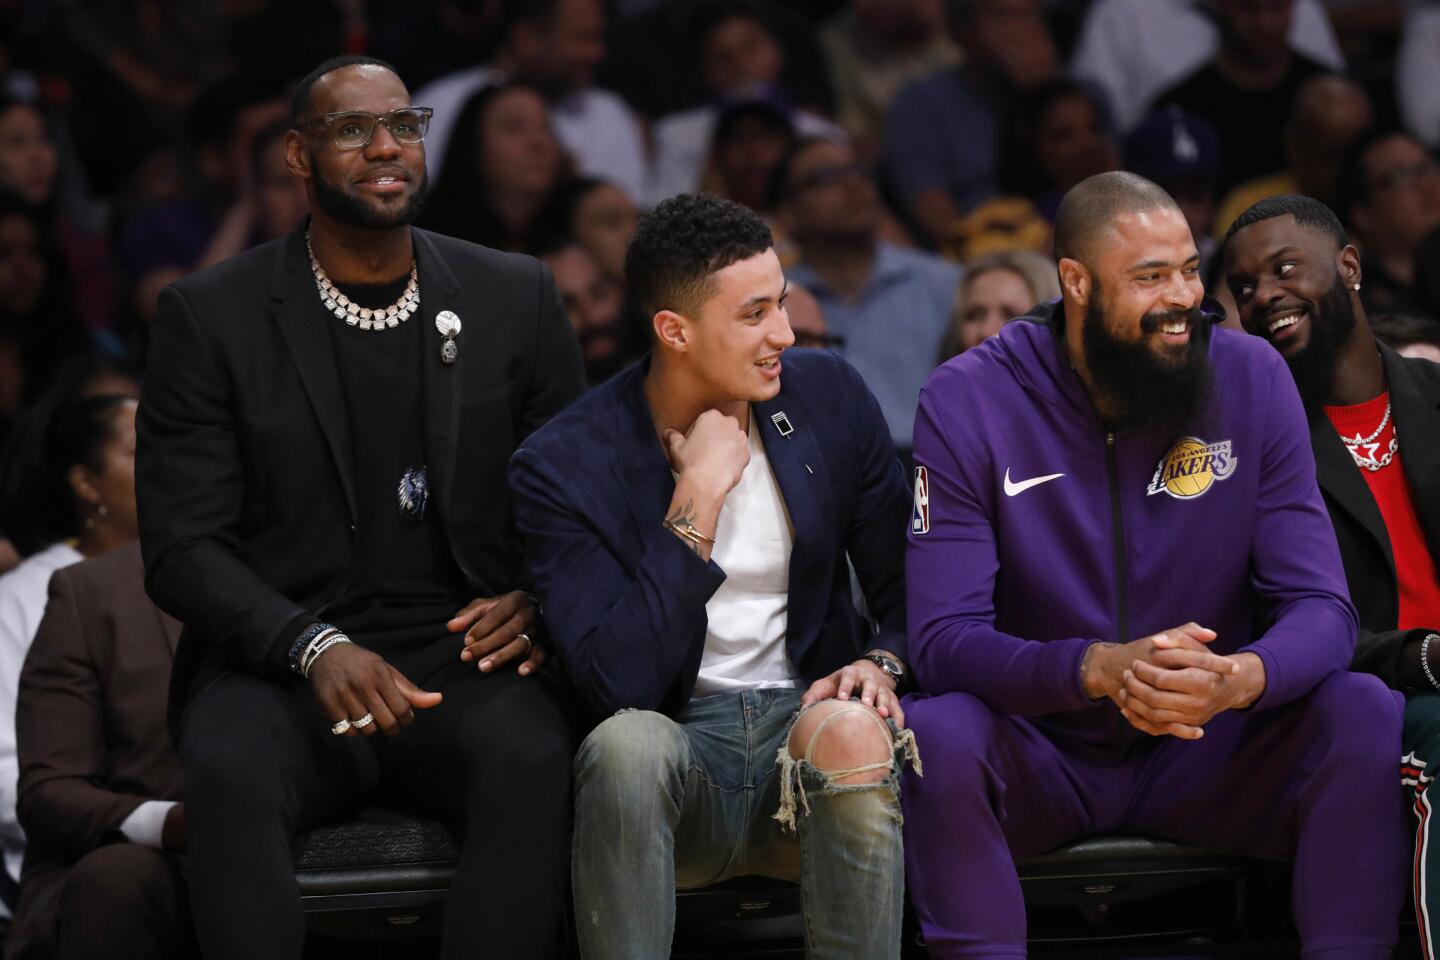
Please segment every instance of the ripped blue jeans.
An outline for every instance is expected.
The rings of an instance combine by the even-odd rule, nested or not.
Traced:
[[[576,796],[572,867],[578,938],[584,960],[665,960],[670,954],[675,915],[674,890],[703,887],[739,875],[760,875],[801,882],[809,958],[882,960],[899,957],[904,883],[898,765],[914,745],[908,735],[897,736],[889,774],[876,783],[832,784],[809,763],[788,761],[787,739],[799,709],[800,690],[760,689],[693,700],[675,719],[650,711],[621,711],[600,724],[583,743],[575,760]],[[794,830],[776,817],[793,814]]]

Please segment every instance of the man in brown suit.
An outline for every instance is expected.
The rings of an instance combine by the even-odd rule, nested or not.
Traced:
[[[167,692],[180,624],[154,606],[145,594],[139,546],[133,543],[56,572],[50,581],[48,606],[21,673],[16,720],[19,758],[18,817],[28,839],[18,908],[5,955],[10,960],[194,956],[183,860],[185,837],[180,765],[166,727]]]

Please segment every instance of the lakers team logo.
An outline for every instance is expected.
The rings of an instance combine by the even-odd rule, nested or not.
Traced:
[[[1209,443],[1194,437],[1182,437],[1161,460],[1147,489],[1148,497],[1163,492],[1177,499],[1193,499],[1205,494],[1216,482],[1228,478],[1234,471],[1238,459],[1232,453],[1232,445],[1230,439]]]
[[[924,534],[929,532],[930,526],[930,507],[927,469],[923,466],[916,466],[915,471],[914,494],[912,517],[912,534]]]

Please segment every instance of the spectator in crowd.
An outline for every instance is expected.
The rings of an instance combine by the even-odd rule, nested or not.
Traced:
[[[1440,319],[1408,315],[1380,314],[1369,318],[1370,327],[1375,338],[1403,357],[1424,359],[1440,364]]]
[[[137,538],[134,473],[136,403],[127,397],[103,396],[37,404],[25,415],[34,421],[17,427],[17,441],[7,448],[7,478],[2,509],[3,530],[25,557],[18,567],[0,577],[0,728],[0,849],[3,853],[3,870],[0,874],[0,901],[6,915],[13,915],[26,840],[16,818],[17,761],[14,720],[20,670],[44,612],[51,573],[84,559],[104,554]]]
[[[1223,237],[1236,217],[1262,199],[1285,194],[1300,194],[1317,199],[1334,209],[1339,205],[1338,188],[1341,163],[1348,148],[1373,125],[1374,115],[1369,96],[1357,82],[1343,75],[1323,73],[1312,76],[1300,85],[1283,136],[1286,166],[1282,171],[1240,184],[1223,199],[1215,225],[1215,235]]]
[[[690,194],[665,201],[643,219],[626,260],[630,286],[650,333],[650,358],[583,397],[524,443],[510,463],[515,515],[552,635],[581,696],[600,721],[577,752],[573,881],[580,951],[589,960],[668,957],[674,933],[675,892],[754,872],[802,883],[808,956],[821,960],[899,960],[903,898],[896,770],[915,753],[895,693],[905,671],[902,526],[909,499],[881,413],[856,373],[832,353],[795,350],[785,308],[786,280],[765,225],[753,212],[718,197]],[[851,564],[869,616],[858,615]]]
[[[718,122],[729,109],[757,101],[768,103],[774,112],[781,113],[797,133],[808,136],[843,136],[837,127],[816,113],[795,108],[794,100],[782,86],[785,52],[759,4],[749,0],[721,0],[702,7],[693,24],[695,67],[709,102],[662,117],[654,124],[655,164],[649,199],[652,204],[669,196],[706,187],[707,158],[712,157]]]
[[[568,171],[564,154],[552,128],[547,101],[536,88],[519,83],[485,86],[476,91],[462,108],[442,171],[428,196],[419,223],[426,228],[502,250],[532,252],[562,229],[559,191]]]
[[[623,323],[623,288],[602,272],[586,249],[574,240],[565,239],[551,249],[541,253],[541,258],[551,269],[562,304],[580,343],[588,385],[593,386],[607,379],[637,356],[635,340]]]
[[[1432,150],[1440,149],[1440,5],[1416,3],[1408,9],[1396,66],[1396,78],[1399,106],[1405,125],[1411,133]]]
[[[1132,174],[1111,173],[1081,183],[1061,203],[1055,245],[1064,297],[941,367],[925,384],[914,427],[917,495],[907,554],[907,603],[916,676],[926,697],[903,704],[925,754],[925,775],[903,778],[907,879],[931,957],[1024,956],[1027,916],[1014,861],[1088,836],[1124,831],[1275,859],[1294,859],[1294,909],[1303,955],[1375,960],[1390,957],[1405,890],[1406,828],[1394,784],[1402,721],[1398,700],[1377,678],[1349,673],[1358,623],[1316,481],[1304,411],[1281,359],[1253,337],[1212,327],[1198,274],[1198,252],[1183,214],[1163,190]],[[1199,557],[1205,557],[1205,576],[1185,576]]]
[[[1298,90],[1308,77],[1324,71],[1322,64],[1292,49],[1289,40],[1296,0],[1212,0],[1221,38],[1215,57],[1156,97],[1155,106],[1174,104],[1213,125],[1222,145],[1219,189],[1222,194],[1247,181],[1279,171],[1287,165],[1283,142],[1274,133],[1287,127]]]
[[[1009,108],[1002,124],[997,182],[1003,193],[1028,198],[1048,221],[1053,219],[1061,197],[1074,185],[1095,174],[1119,169],[1120,151],[1111,131],[1105,109],[1095,93],[1069,79],[1056,79],[1019,95]]]
[[[948,68],[903,88],[893,101],[886,118],[884,152],[886,178],[902,209],[931,245],[944,241],[956,219],[997,193],[996,170],[1001,124],[1007,101],[1018,93],[1038,86],[1056,75],[1058,54],[1043,17],[1041,0],[950,0],[950,26],[966,57],[960,66]]]
[[[582,178],[570,182],[562,188],[563,231],[586,249],[604,274],[623,287],[625,250],[636,227],[638,212],[633,202],[623,191],[604,181]]]
[[[1370,313],[1428,313],[1416,295],[1416,260],[1425,239],[1440,227],[1440,164],[1416,139],[1401,131],[1379,129],[1357,140],[1346,153],[1341,165],[1339,213],[1360,246],[1365,278],[1361,299]]]
[[[1428,789],[1440,760],[1440,686],[1440,584],[1440,446],[1440,365],[1421,359],[1406,359],[1376,340],[1359,295],[1363,280],[1359,254],[1330,208],[1309,197],[1284,195],[1259,202],[1236,218],[1225,243],[1226,278],[1246,330],[1270,343],[1287,362],[1305,405],[1319,486],[1331,520],[1360,627],[1351,669],[1376,675],[1393,689],[1407,694],[1404,716],[1402,779],[1413,799],[1415,904],[1422,942],[1433,943],[1440,930],[1440,845],[1430,843]]]
[[[1213,235],[1218,198],[1216,185],[1218,180],[1220,147],[1216,133],[1208,123],[1187,113],[1177,106],[1169,106],[1152,114],[1130,133],[1124,144],[1125,169],[1155,182],[1176,200],[1190,227],[1201,257],[1201,275],[1206,278],[1219,243]]]
[[[510,80],[524,82],[544,92],[559,141],[574,158],[578,173],[608,180],[634,199],[643,197],[648,173],[639,122],[623,99],[594,85],[594,72],[606,56],[604,8],[600,0],[517,0],[503,4],[498,48],[491,62],[442,77],[414,93],[416,104],[435,110],[426,140],[430,175],[439,179],[450,156],[449,143],[458,126],[463,107],[480,88]]]
[[[915,403],[922,383],[936,362],[936,349],[946,329],[962,272],[958,266],[930,254],[893,245],[879,238],[880,203],[875,183],[846,145],[823,139],[799,140],[777,169],[775,194],[779,221],[801,250],[801,263],[788,272],[789,279],[810,289],[823,308],[828,329],[846,339],[846,358],[856,367],[881,406],[897,447],[909,448]]]
[[[911,82],[958,64],[961,56],[946,24],[945,0],[853,0],[822,27],[820,38],[829,66],[836,103],[836,119],[861,158],[867,162],[877,161],[884,132],[884,117],[897,92]]]
[[[19,903],[5,953],[12,960],[125,960],[136,957],[193,960],[196,956],[181,856],[186,847],[180,765],[165,723],[170,675],[180,624],[154,607],[145,593],[139,543],[131,543],[52,574],[46,608],[20,674],[16,726],[19,767],[18,814],[27,842]]]
[[[119,253],[132,285],[132,307],[143,320],[152,316],[159,290],[190,271],[224,261],[244,250],[253,240],[255,206],[251,170],[251,146],[256,133],[286,115],[278,83],[268,79],[239,75],[219,81],[207,88],[191,106],[187,123],[199,185],[197,191],[159,207],[137,213],[122,229]]]
[[[52,372],[64,358],[87,350],[89,340],[72,306],[63,257],[46,224],[29,204],[12,195],[0,193],[0,335],[14,350],[12,366],[17,367],[21,377],[20,395],[28,400],[39,395],[48,384]]]
[[[306,215],[306,200],[303,184],[288,171],[284,148],[285,133],[290,127],[288,120],[281,120],[266,127],[255,135],[251,148],[249,181],[251,188],[248,192],[253,199],[254,206],[252,235],[257,243],[280,238],[299,227]]]
[[[103,330],[113,326],[115,315],[110,253],[97,216],[87,198],[60,196],[60,155],[47,119],[35,102],[13,98],[0,91],[0,191],[9,191],[33,207],[54,235],[61,250],[73,292],[72,298],[78,315],[90,330]]]
[[[810,291],[799,284],[788,283],[786,309],[796,346],[804,348],[839,350],[843,348],[845,338],[829,332],[824,317],[823,309]]]
[[[1105,95],[1119,130],[1128,133],[1148,114],[1159,95],[1212,60],[1220,47],[1221,29],[1212,8],[1196,0],[1096,0],[1089,8],[1071,63],[1072,73],[1079,79],[1096,85]],[[1331,70],[1344,70],[1345,61],[1321,0],[1296,0],[1287,40],[1293,50]]]
[[[1046,255],[1031,251],[1016,251],[984,255],[969,262],[957,293],[951,324],[942,343],[939,360],[943,362],[997,334],[1006,323],[1026,315],[1036,305],[1059,297],[1060,291],[1056,263]]]
[[[762,214],[767,214],[768,191],[775,169],[795,138],[795,131],[789,114],[769,100],[739,101],[722,111],[715,125],[708,168],[702,184],[706,191],[732,200]]]

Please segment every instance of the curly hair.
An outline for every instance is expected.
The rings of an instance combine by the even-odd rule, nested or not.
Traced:
[[[1271,219],[1292,215],[1298,225],[1318,231],[1332,241],[1338,250],[1350,242],[1343,226],[1331,208],[1319,201],[1307,196],[1288,194],[1262,199],[1247,209],[1236,218],[1229,228],[1224,239],[1224,244],[1228,244],[1237,233],[1250,226]]]
[[[765,252],[774,245],[771,230],[755,212],[732,201],[705,194],[681,194],[663,201],[641,219],[626,251],[625,272],[628,289],[636,307],[647,318],[665,309],[692,316],[713,292],[713,274],[733,264]]]

